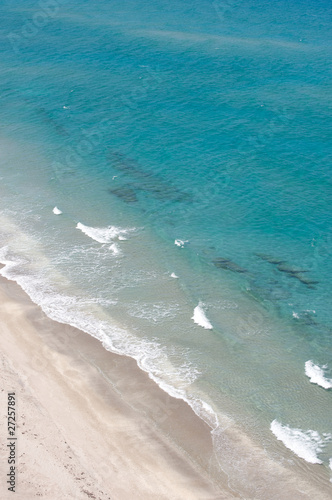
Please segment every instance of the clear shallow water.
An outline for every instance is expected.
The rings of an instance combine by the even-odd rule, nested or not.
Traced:
[[[331,391],[309,381],[304,364],[311,359],[316,367],[327,366],[323,375],[328,380],[332,377],[331,326],[331,184],[330,113],[331,8],[325,2],[272,6],[264,2],[201,2],[147,3],[135,1],[122,4],[102,2],[59,3],[52,13],[30,2],[8,3],[2,8],[1,110],[1,261],[8,264],[2,273],[19,282],[52,318],[77,325],[101,339],[110,349],[133,356],[170,394],[185,398],[214,428],[216,451],[234,489],[246,491],[234,472],[240,469],[246,483],[251,482],[250,496],[266,499],[266,490],[258,488],[246,457],[239,464],[239,451],[230,439],[228,456],[225,452],[225,427],[242,429],[280,464],[290,460],[323,485],[329,481],[329,459],[332,455]],[[200,307],[201,326],[192,320],[196,306]],[[56,205],[64,212],[58,217],[52,213]],[[203,312],[213,328],[205,329]],[[313,458],[324,463],[312,466]]]

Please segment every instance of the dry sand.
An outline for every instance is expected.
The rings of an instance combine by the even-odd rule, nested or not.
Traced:
[[[148,499],[211,500],[235,498],[228,490],[226,480],[216,469],[209,426],[200,420],[185,402],[169,397],[143,372],[139,370],[134,360],[107,352],[99,341],[72,327],[52,321],[28,297],[17,284],[0,278],[0,365],[1,369],[0,428],[0,499],[14,498],[27,500],[37,498],[53,500],[73,499],[124,500]],[[8,492],[5,475],[9,472],[7,440],[7,394],[10,390],[15,392],[17,402],[16,493]]]

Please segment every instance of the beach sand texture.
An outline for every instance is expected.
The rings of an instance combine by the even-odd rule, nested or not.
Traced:
[[[7,438],[7,421],[5,413],[8,392],[15,391],[17,403],[17,476],[15,498],[22,499],[42,498],[51,500],[95,498],[99,500],[114,499],[190,499],[211,500],[235,498],[226,488],[212,481],[210,473],[199,464],[210,463],[213,470],[213,455],[210,429],[193,412],[185,402],[171,398],[157,387],[144,372],[140,371],[132,359],[115,355],[105,350],[99,342],[71,326],[59,324],[47,318],[44,314],[17,285],[2,278],[0,291],[1,395],[2,418],[0,435],[3,444]],[[7,452],[2,445],[0,459],[1,485],[0,498],[12,498],[4,479],[8,471]]]

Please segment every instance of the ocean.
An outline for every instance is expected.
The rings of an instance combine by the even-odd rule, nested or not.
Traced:
[[[1,3],[0,242],[1,275],[17,282],[52,319],[73,325],[100,339],[108,350],[133,357],[168,394],[186,400],[211,427],[216,457],[233,490],[244,498],[272,499],[279,466],[301,471],[317,485],[332,489],[332,370],[331,147],[331,4],[325,0],[283,1],[249,0],[93,1],[51,0],[7,2]],[[255,473],[268,458],[275,464],[261,485]]]

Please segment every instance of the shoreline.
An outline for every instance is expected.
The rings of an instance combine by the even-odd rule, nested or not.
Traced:
[[[17,393],[17,469],[16,494],[18,498],[86,498],[115,499],[138,498],[219,500],[239,497],[229,490],[226,477],[218,468],[214,454],[210,427],[198,417],[185,401],[173,398],[166,393],[130,358],[107,351],[98,340],[71,326],[58,323],[45,315],[42,311],[15,282],[0,276],[1,338],[2,405],[4,409],[8,390]],[[6,475],[6,450],[1,453],[2,475]],[[6,439],[6,420],[2,419],[1,435]],[[2,479],[2,499],[9,496]]]
[[[330,488],[319,465],[315,467],[318,477],[307,477],[310,467],[301,461],[295,466],[293,453],[287,451],[289,464],[276,460],[254,442],[234,423],[214,430],[198,416],[187,402],[169,395],[131,358],[108,351],[99,340],[72,326],[50,319],[16,282],[0,276],[0,359],[2,379],[0,433],[3,443],[8,439],[6,411],[8,392],[15,392],[17,400],[17,457],[16,496],[23,500],[40,497],[50,500],[57,498],[71,499],[126,500],[139,498],[151,500],[221,500],[240,498],[248,500],[277,500],[282,497],[286,500],[319,498],[328,500]],[[8,452],[0,448],[1,498],[10,499],[4,479],[9,471],[7,463]],[[279,441],[276,445],[285,452]]]

